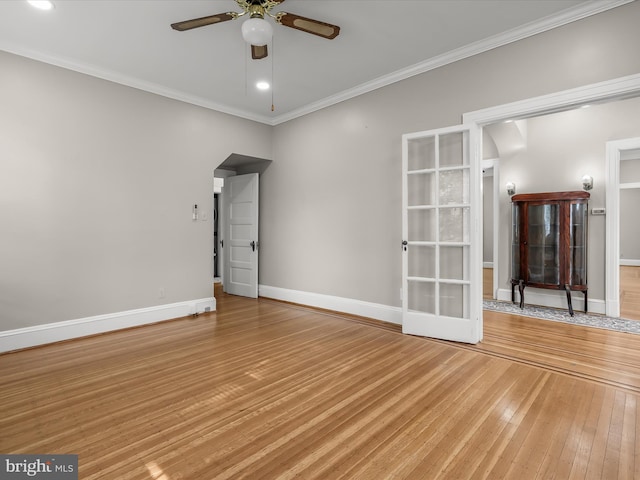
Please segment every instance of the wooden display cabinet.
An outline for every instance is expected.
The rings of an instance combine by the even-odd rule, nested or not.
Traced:
[[[515,301],[515,287],[518,286],[520,297],[520,307],[524,307],[524,290],[526,286],[538,288],[562,290],[566,292],[569,314],[574,315],[571,299],[571,290],[584,292],[585,312],[587,311],[587,234],[589,193],[584,191],[561,192],[528,194],[520,194],[512,196],[512,256],[511,279],[512,301]]]

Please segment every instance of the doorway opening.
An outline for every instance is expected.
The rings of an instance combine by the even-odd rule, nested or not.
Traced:
[[[216,291],[222,291],[233,294],[245,294],[238,292],[234,288],[228,289],[232,282],[231,273],[234,269],[230,267],[234,260],[231,250],[237,251],[244,251],[251,245],[251,257],[255,257],[252,262],[254,270],[250,275],[255,285],[254,292],[250,296],[257,296],[257,283],[258,267],[257,254],[259,242],[257,229],[259,213],[257,197],[255,201],[256,207],[255,217],[256,231],[251,233],[252,239],[247,241],[247,245],[232,245],[235,240],[231,238],[230,217],[227,211],[232,205],[230,201],[230,185],[235,184],[230,178],[253,174],[259,176],[268,168],[272,161],[266,159],[233,153],[214,170],[214,225],[213,254],[214,296]]]
[[[464,122],[474,124],[483,130],[481,151],[485,149],[485,128],[515,120],[531,119],[554,113],[574,111],[583,106],[590,105],[600,105],[621,100],[636,100],[640,94],[640,74],[630,76],[531,99],[469,113],[464,115]],[[496,172],[500,174],[498,200],[494,206],[494,223],[499,222],[502,226],[494,244],[503,246],[498,248],[502,253],[495,256],[493,263],[497,285],[496,296],[498,300],[510,301],[510,289],[505,288],[509,278],[509,267],[508,240],[510,236],[510,212],[508,197],[504,183],[510,180],[516,184],[518,192],[527,192],[532,187],[526,174],[513,178],[505,178],[504,157],[500,156],[500,169],[494,168],[494,181]],[[601,151],[596,158],[578,158],[578,165],[599,170],[590,173],[578,167],[572,174],[576,179],[576,190],[580,188],[580,179],[585,173],[589,173],[596,182],[600,182],[599,193],[593,200],[592,207],[596,206],[596,215],[605,210],[607,219],[612,211],[610,208],[602,209],[605,201],[605,193],[602,187],[607,177]],[[609,275],[618,276],[618,270],[607,255],[606,265],[601,255],[598,274],[600,278],[595,280],[601,282],[599,298],[589,299],[589,311],[605,314],[605,304],[609,304],[610,294],[604,295],[604,272],[607,272],[607,293],[610,286]],[[551,191],[559,177],[553,170],[544,172]],[[511,173],[525,172],[525,169],[514,169]],[[607,201],[611,196],[607,190],[606,195]],[[604,251],[603,240],[599,248]],[[595,216],[600,222],[605,218]],[[595,269],[591,268],[590,278]],[[504,239],[508,243],[504,244],[500,239]],[[606,244],[610,244],[608,236]],[[560,186],[557,191],[564,189]],[[613,233],[608,230],[607,235]],[[579,129],[574,123],[574,128]]]

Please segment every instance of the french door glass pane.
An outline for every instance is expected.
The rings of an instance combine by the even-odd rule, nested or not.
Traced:
[[[439,261],[440,267],[439,278],[453,280],[469,280],[469,246],[440,246]]]
[[[418,173],[414,174],[408,175],[407,180],[407,184],[408,206],[430,206],[435,204],[435,197],[436,193],[435,184],[435,173]]]
[[[467,304],[469,297],[469,286],[467,285],[440,283],[439,288],[440,310],[439,314],[446,316],[460,318],[469,318],[469,309]]]
[[[414,210],[409,210],[407,214],[408,216],[408,241],[436,241],[436,209],[416,209]]]
[[[408,276],[412,277],[435,278],[436,274],[436,246],[409,245],[408,250]]]
[[[414,281],[408,280],[408,310],[416,312],[435,314],[435,283],[431,282]]]
[[[439,241],[444,242],[469,242],[469,232],[467,227],[469,220],[469,207],[456,207],[452,208],[439,208]]]
[[[441,171],[439,175],[439,191],[440,195],[439,204],[442,205],[459,204],[468,203],[469,187],[468,189],[469,177],[469,169],[461,169],[457,170],[449,170]]]
[[[439,136],[439,167],[465,166],[469,165],[468,155],[465,155],[466,132],[455,132]]]
[[[435,137],[423,137],[420,138],[408,140],[408,171],[431,169],[435,168],[435,160],[436,156],[435,147]]]

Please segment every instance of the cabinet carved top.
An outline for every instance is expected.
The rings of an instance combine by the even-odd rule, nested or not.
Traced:
[[[585,200],[590,198],[590,193],[585,191],[580,190],[578,191],[555,192],[537,193],[527,193],[514,195],[511,199],[512,202],[550,201],[569,200]]]

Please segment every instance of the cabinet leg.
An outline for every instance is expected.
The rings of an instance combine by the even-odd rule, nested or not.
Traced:
[[[519,289],[520,299],[520,305],[519,305],[521,309],[524,307],[524,287],[525,289],[524,281],[522,280],[520,280],[518,285]]]
[[[571,291],[569,285],[565,285],[565,287],[567,298],[568,307],[570,315],[570,316],[574,317],[574,313],[572,305]]]
[[[584,293],[584,312],[587,313],[588,311],[588,299],[587,290],[585,290]]]

